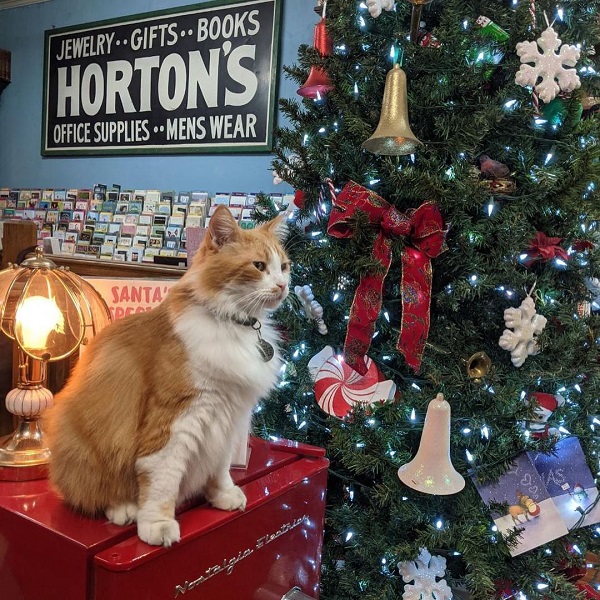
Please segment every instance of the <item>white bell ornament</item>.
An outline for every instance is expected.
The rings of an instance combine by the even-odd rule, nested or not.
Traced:
[[[449,404],[444,398],[443,394],[438,393],[436,397],[429,403],[423,429],[419,448],[413,460],[400,467],[398,471],[398,476],[405,485],[421,492],[434,495],[451,495],[459,492],[465,487],[465,480],[453,467],[450,457],[450,425],[451,409]]]

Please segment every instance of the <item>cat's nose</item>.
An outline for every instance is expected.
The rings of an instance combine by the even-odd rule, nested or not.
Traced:
[[[287,283],[276,283],[277,287],[283,292],[287,287]]]

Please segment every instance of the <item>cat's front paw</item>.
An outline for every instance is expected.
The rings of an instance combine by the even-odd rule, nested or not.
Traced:
[[[180,530],[179,523],[174,519],[168,519],[166,520],[143,522],[138,521],[138,535],[141,540],[151,545],[162,545],[169,548],[173,543],[180,541]]]
[[[209,502],[215,507],[226,511],[243,510],[245,509],[247,500],[245,495],[239,486],[234,486],[224,490],[220,490],[213,496],[209,496]]]
[[[122,526],[131,524],[136,521],[138,509],[137,505],[133,503],[125,503],[113,506],[106,509],[105,513],[106,517],[111,523]]]

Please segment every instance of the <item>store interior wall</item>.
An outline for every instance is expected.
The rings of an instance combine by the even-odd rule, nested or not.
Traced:
[[[56,188],[90,188],[96,183],[117,184],[126,189],[156,189],[182,191],[205,190],[212,194],[219,192],[291,192],[291,187],[286,184],[274,185],[270,166],[273,155],[268,153],[164,155],[156,156],[42,157],[41,149],[43,82],[44,34],[46,30],[188,5],[181,0],[106,0],[99,2],[75,0],[50,0],[42,3],[0,11],[0,48],[11,51],[11,82],[0,95],[0,187],[31,189]],[[318,20],[312,0],[282,0],[282,21],[280,28],[278,98],[295,97],[297,85],[283,77],[282,66],[296,62],[298,46],[303,43],[312,44],[314,26]],[[276,124],[282,124],[281,116],[276,114]]]

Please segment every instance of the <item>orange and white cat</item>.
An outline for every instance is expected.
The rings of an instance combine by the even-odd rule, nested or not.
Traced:
[[[214,506],[226,510],[244,510],[246,497],[228,474],[236,431],[250,422],[252,409],[274,386],[281,363],[277,348],[278,336],[267,315],[281,304],[288,294],[290,263],[280,242],[287,232],[283,216],[252,230],[241,230],[227,208],[220,206],[211,218],[205,238],[190,268],[157,308],[112,323],[94,338],[49,412],[47,427],[51,453],[50,480],[69,506],[93,517],[104,513],[111,522],[122,525],[137,521],[138,537],[150,544],[169,546],[181,538],[174,511],[182,502],[201,494]]]

